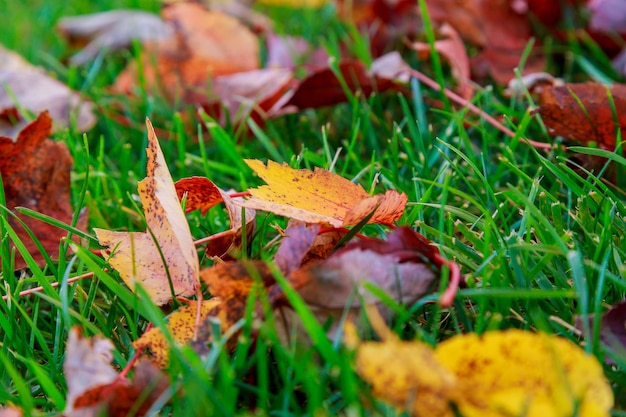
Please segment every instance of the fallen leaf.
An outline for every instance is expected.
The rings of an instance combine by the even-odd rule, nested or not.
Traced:
[[[0,44],[0,136],[16,138],[18,134],[28,123],[27,114],[21,114],[22,109],[38,114],[47,110],[55,124],[55,130],[63,130],[72,125],[71,121],[76,120],[76,128],[82,132],[89,130],[97,121],[92,111],[92,104],[73,92],[65,85],[47,75],[43,69],[33,66],[17,54],[6,49]]]
[[[70,58],[70,64],[75,65],[83,65],[93,60],[102,51],[108,52],[131,47],[133,39],[140,42],[155,41],[171,37],[174,33],[173,28],[158,16],[148,12],[137,10],[114,10],[104,12],[71,17],[64,17],[58,21],[57,28],[63,36],[69,39],[73,43],[89,42],[84,48]]]
[[[230,220],[230,229],[209,237],[209,244],[206,249],[207,255],[212,256],[223,257],[229,253],[233,248],[241,246],[242,232],[244,217],[245,215],[246,229],[246,234],[249,239],[252,237],[256,223],[256,214],[254,210],[247,208],[243,209],[236,201],[241,201],[241,198],[234,199],[208,179],[204,177],[192,177],[179,180],[175,185],[179,199],[187,198],[187,210],[192,211],[198,209],[205,215],[208,210],[219,203],[223,202],[227,210]]]
[[[320,226],[315,224],[309,225],[298,221],[290,220],[289,224],[285,232],[280,245],[274,257],[274,261],[283,274],[287,275],[301,267],[306,256],[309,253],[317,238]]]
[[[305,68],[309,71],[321,69],[328,65],[329,55],[323,48],[313,48],[304,38],[285,36],[280,36],[274,33],[267,34],[266,42],[267,46],[267,59],[266,66],[269,68],[286,68],[288,69]]]
[[[610,87],[597,83],[570,84],[544,89],[540,100],[542,105],[531,113],[540,115],[551,136],[559,136],[585,144],[595,142],[602,149],[615,150],[617,132],[609,93],[615,106],[618,128],[623,129],[626,125],[626,86],[616,84]]]
[[[197,316],[197,303],[195,302],[180,308],[168,316],[166,320],[168,329],[174,341],[179,345],[183,345],[188,343],[193,339],[195,328],[195,323]],[[151,354],[151,358],[155,365],[161,368],[167,367],[169,360],[169,354],[171,347],[166,338],[159,327],[154,327],[144,333],[140,338],[133,342],[133,347],[138,350],[147,349]],[[210,298],[212,299],[202,301],[201,306],[200,318],[204,321],[207,317],[217,315],[222,307],[222,301],[218,298]]]
[[[521,330],[492,331],[480,336],[473,334],[455,336],[439,345],[433,350],[421,342],[403,342],[394,337],[388,338],[383,342],[363,342],[357,345],[356,363],[359,374],[373,386],[374,393],[400,409],[405,409],[415,416],[423,415],[452,417],[456,415],[494,417],[521,415],[533,417],[577,415],[583,417],[608,416],[613,403],[613,393],[598,361],[568,340],[550,335],[533,333]]]
[[[402,216],[407,200],[406,194],[390,190],[383,194],[371,196],[359,185],[355,184],[344,178],[317,167],[315,171],[291,169],[287,164],[279,164],[269,160],[267,165],[258,160],[246,160],[246,162],[268,185],[248,190],[252,196],[240,204],[246,207],[270,212],[309,223],[325,223],[337,227],[357,224],[375,210],[368,223],[381,223],[390,224]]]
[[[474,90],[470,83],[470,64],[466,49],[461,38],[453,27],[448,24],[443,24],[439,30],[439,34],[444,38],[435,41],[434,45],[434,49],[449,63],[453,78],[457,81],[459,94],[462,97],[467,100],[471,100]],[[430,44],[423,42],[416,42],[411,45],[418,53],[419,57],[424,59],[430,56]]]
[[[586,353],[578,346],[566,339],[545,334],[537,334],[520,330],[508,330],[499,332],[488,332],[481,336],[474,334],[456,336],[438,345],[435,351],[436,358],[443,366],[456,375],[462,385],[456,402],[462,415],[469,417],[482,416],[524,415],[528,417],[559,416],[608,416],[613,403],[613,393],[600,365],[596,358]]]
[[[195,176],[179,180],[174,184],[178,198],[181,202],[185,198],[187,212],[199,210],[204,216],[209,209],[222,202],[223,202],[222,191],[211,181],[204,177]]]
[[[112,352],[114,348],[113,344],[110,340],[97,336],[90,338],[85,338],[80,327],[73,327],[69,334],[63,368],[68,389],[67,394],[66,408],[63,413],[66,416],[72,416],[79,412],[74,404],[86,392],[109,385],[117,379],[118,375],[111,365],[113,359]],[[93,404],[83,404],[80,408],[83,413],[96,415],[97,408],[101,407],[100,402]],[[93,409],[89,411],[88,407]]]
[[[399,88],[400,83],[408,81],[408,75],[405,71],[408,67],[397,52],[393,52],[379,58],[373,62],[369,71],[362,62],[355,60],[346,60],[338,64],[338,70],[346,85],[353,94],[360,90],[366,98],[374,92],[382,92]],[[315,108],[332,105],[347,101],[346,93],[342,84],[335,73],[330,67],[315,71],[305,78],[294,90],[284,107],[296,109]],[[287,110],[283,109],[277,115],[282,114]]]
[[[348,318],[357,319],[363,305],[375,305],[384,308],[380,299],[366,288],[367,284],[381,290],[398,303],[411,304],[432,291],[440,275],[440,263],[437,259],[438,251],[423,237],[406,226],[392,231],[385,241],[376,239],[350,242],[346,247],[335,252],[326,259],[310,262],[289,274],[287,278],[322,324],[333,321],[327,335],[334,340],[341,317],[348,311]],[[288,306],[277,311],[284,328],[279,329],[288,335],[300,327],[297,315]],[[278,292],[272,290],[272,298],[275,303],[279,300]],[[386,307],[383,313],[386,318],[391,314]],[[281,246],[291,244],[286,240]]]
[[[118,374],[111,365],[113,345],[110,340],[97,336],[90,338],[83,338],[81,328],[77,326],[71,329],[68,339],[63,368],[68,388],[66,406],[63,415],[67,417],[96,417],[104,414],[113,417],[127,416],[131,409],[136,416],[145,416],[151,406],[169,387],[169,379],[151,363],[147,361],[140,361],[134,369],[134,378],[132,382]]]
[[[274,277],[267,265],[261,261],[239,261],[220,263],[201,271],[201,278],[207,284],[212,295],[221,300],[220,304],[199,326],[196,340],[192,342],[193,349],[201,355],[208,354],[210,343],[214,337],[215,324],[219,322],[219,328],[223,334],[239,321],[245,317],[247,299],[255,284],[269,286],[274,283]],[[236,346],[237,338],[233,337],[227,341],[227,346],[232,349]]]
[[[397,39],[411,37],[421,25],[420,13],[416,2],[412,0],[335,0],[340,18],[355,25],[368,40],[373,56],[378,56],[390,50]]]
[[[281,99],[291,86],[293,79],[293,73],[290,69],[270,68],[241,72],[230,75],[216,77],[212,87],[208,94],[215,97],[222,106],[228,110],[231,120],[236,123],[250,116],[257,124],[268,118],[272,109]]]
[[[148,141],[148,154],[147,177],[139,183],[139,193],[145,212],[148,232],[116,232],[100,229],[94,229],[101,245],[108,248],[102,251],[107,257],[109,264],[119,272],[121,277],[132,290],[139,281],[157,305],[163,305],[176,296],[186,297],[195,294],[199,286],[199,261],[188,224],[178,200],[175,187],[151,123],[147,119]],[[170,279],[174,293],[170,287]]]
[[[477,46],[482,48],[481,53],[472,59],[473,74],[480,78],[488,74],[499,84],[505,85],[515,76],[514,69],[519,66],[520,58],[533,34],[531,28],[527,13],[521,13],[513,8],[509,0],[427,0],[430,17],[435,21],[442,23],[447,22],[455,28],[462,38]],[[525,63],[522,74],[544,71],[545,61],[536,47]]]
[[[175,29],[174,36],[149,44],[145,45],[142,76],[149,90],[163,91],[167,97],[174,101],[178,98],[188,99],[198,96],[198,89],[206,88],[212,77],[259,69],[259,43],[257,37],[245,26],[236,19],[226,14],[215,11],[209,11],[197,3],[175,3],[164,8],[162,14],[165,21]],[[116,81],[113,91],[123,93],[132,93],[134,87],[138,85],[138,77],[136,65],[132,64],[123,71]]]
[[[47,215],[67,224],[72,224],[73,212],[70,202],[71,183],[70,174],[73,164],[72,158],[65,144],[45,138],[51,134],[52,122],[48,113],[44,112],[40,114],[36,120],[26,126],[20,133],[15,142],[9,137],[0,137],[0,173],[2,177],[7,208],[13,210],[17,207],[25,207]],[[17,217],[23,221],[39,240],[48,254],[53,258],[58,258],[60,240],[67,235],[67,231],[28,216],[17,213]],[[13,227],[30,254],[38,265],[45,265],[45,259],[31,238],[13,216],[8,216],[9,224]],[[19,269],[27,267],[23,257],[17,252],[14,268]],[[84,212],[80,217],[77,226],[80,230],[86,228],[87,218]]]

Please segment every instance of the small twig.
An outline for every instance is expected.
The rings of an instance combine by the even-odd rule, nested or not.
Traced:
[[[217,233],[213,235],[203,238],[194,241],[194,245],[196,246],[227,236],[228,236],[236,234],[236,230],[234,229],[230,229],[225,231]]]
[[[410,69],[405,70],[411,75],[430,88],[438,92],[443,92],[444,95],[459,105],[465,107],[473,113],[481,117],[495,128],[512,138],[516,136],[515,132],[509,129],[496,119],[485,112],[467,100],[446,88],[442,88],[438,83],[422,73],[414,69],[410,68]],[[524,143],[538,149],[552,150],[555,146],[553,144],[535,141],[524,137],[520,137]]]
[[[44,287],[42,286],[37,287],[22,291],[17,296],[20,297],[43,291]],[[89,278],[93,277],[94,273],[90,272],[68,279],[67,282],[69,284],[75,282],[82,279]],[[52,282],[50,285],[54,288],[58,287],[60,283],[58,282]],[[9,295],[5,295],[1,297],[5,301],[9,299]]]
[[[244,197],[250,197],[251,195],[251,193],[247,191],[242,191],[244,192],[240,192],[229,194],[230,199],[231,198]]]

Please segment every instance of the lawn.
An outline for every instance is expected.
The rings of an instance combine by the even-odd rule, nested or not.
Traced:
[[[259,123],[247,117],[242,123],[217,123],[208,116],[196,117],[194,110],[148,92],[130,98],[115,96],[109,88],[128,61],[140,62],[140,43],[78,67],[67,65],[73,50],[53,28],[61,17],[128,7],[159,13],[161,2],[151,0],[83,2],[59,2],[7,0],[0,2],[0,42],[94,102],[98,123],[84,134],[73,126],[51,137],[66,144],[75,162],[71,171],[72,207],[88,211],[88,228],[79,248],[62,241],[59,260],[14,272],[8,263],[15,238],[6,227],[8,210],[2,209],[0,300],[0,405],[16,405],[27,415],[57,415],[65,409],[67,385],[63,369],[68,336],[73,326],[81,325],[86,335],[101,335],[113,341],[115,369],[124,369],[136,352],[131,345],[150,325],[165,328],[165,318],[177,305],[161,308],[130,291],[102,256],[93,228],[144,232],[147,225],[138,195],[138,183],[146,176],[147,116],[153,122],[173,180],[204,175],[221,188],[239,193],[264,183],[244,162],[245,158],[284,162],[293,168],[323,168],[360,185],[370,194],[393,190],[406,194],[409,202],[395,227],[408,226],[430,240],[444,259],[457,262],[466,281],[449,307],[436,302],[447,287],[448,269],[444,267],[433,291],[408,305],[387,296],[384,303],[395,314],[386,324],[401,340],[421,340],[433,347],[455,335],[515,329],[552,334],[568,339],[599,360],[616,397],[612,415],[626,415],[626,353],[609,349],[600,341],[601,314],[625,299],[626,213],[621,177],[626,163],[619,149],[593,169],[583,163],[600,148],[580,143],[573,153],[560,138],[549,137],[546,127],[528,111],[534,106],[530,95],[510,99],[503,94],[504,86],[493,83],[477,88],[471,102],[514,132],[513,138],[414,77],[399,90],[371,94],[353,93],[342,103],[315,109],[306,109]],[[234,324],[232,341],[216,337],[209,352],[200,356],[189,346],[172,347],[167,368],[172,388],[154,407],[162,415],[402,415],[403,411],[380,400],[354,365],[355,353],[341,335],[329,341],[325,334],[330,323],[318,323],[306,302],[277,278],[309,335],[282,339],[267,295],[260,291],[249,298],[243,318]],[[257,5],[257,10],[273,19],[277,33],[297,35],[335,55],[340,53],[370,63],[367,37],[337,16],[333,7],[295,9]],[[592,43],[546,36],[542,43],[556,56],[548,68],[566,81],[620,81],[603,51]],[[286,217],[258,211],[256,230],[239,257],[270,262],[278,249],[277,234],[287,228]],[[195,240],[229,229],[229,212],[215,207],[203,215],[197,210],[186,215]],[[416,52],[397,42],[406,62],[449,88],[456,84],[449,68],[437,58],[418,59]],[[384,224],[357,224],[363,236],[384,239],[392,230]],[[557,144],[548,150],[531,147],[524,138]],[[209,268],[216,260],[200,252],[200,268]],[[576,317],[596,317],[589,326],[575,327]],[[360,337],[380,340],[375,331],[364,329]],[[38,293],[20,296],[21,290],[42,286]]]

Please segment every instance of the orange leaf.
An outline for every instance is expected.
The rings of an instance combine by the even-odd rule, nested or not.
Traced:
[[[139,194],[144,207],[149,232],[116,232],[100,229],[94,229],[101,245],[109,247],[102,252],[108,255],[108,261],[120,274],[129,287],[133,288],[136,282],[141,283],[156,304],[163,305],[171,299],[170,278],[176,296],[189,296],[195,293],[199,285],[199,262],[189,227],[179,202],[173,182],[153,128],[147,119],[148,139],[148,154],[147,177],[139,183]]]
[[[204,177],[195,176],[197,177],[184,178],[174,183],[179,200],[186,198],[186,208],[188,212],[194,211],[199,209],[204,216],[210,208],[222,202],[222,191],[212,182]]]
[[[177,3],[165,7],[162,14],[164,18],[175,30],[175,35],[147,46],[146,56],[143,63],[144,76],[148,86],[155,90],[161,85],[166,93],[172,99],[182,96],[197,95],[194,90],[204,90],[210,77],[253,70],[259,68],[259,46],[257,37],[238,20],[226,14],[207,10],[197,3]],[[137,84],[137,67],[131,64],[117,79],[114,89],[119,92],[131,92],[133,86]]]
[[[200,209],[203,215],[212,207],[221,202],[223,202],[227,210],[231,223],[230,229],[216,234],[208,238],[210,242],[207,248],[207,255],[222,257],[228,254],[233,247],[238,246],[241,242],[243,223],[243,215],[241,206],[237,205],[235,201],[239,199],[233,199],[225,192],[208,179],[204,177],[192,177],[179,180],[175,185],[180,200],[186,195],[187,201],[187,210],[190,211]],[[256,224],[256,214],[254,210],[245,208],[245,217],[247,232],[247,236],[251,237]]]
[[[314,171],[293,169],[286,164],[279,164],[269,160],[267,166],[259,160],[246,160],[246,162],[268,185],[249,190],[252,196],[241,204],[245,207],[267,211],[309,223],[327,223],[337,227],[357,224],[375,210],[377,210],[368,223],[392,223],[402,216],[407,200],[406,194],[393,191],[371,196],[359,185],[326,170],[318,168]]]

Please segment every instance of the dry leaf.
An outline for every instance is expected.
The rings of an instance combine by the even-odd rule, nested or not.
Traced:
[[[113,345],[110,340],[97,336],[90,338],[83,337],[80,327],[76,326],[71,330],[69,335],[63,368],[68,388],[66,408],[62,414],[66,417],[95,417],[103,415],[114,417],[120,417],[127,416],[132,409],[135,416],[145,416],[152,405],[169,387],[169,379],[151,363],[147,361],[140,361],[134,369],[134,378],[132,383],[117,373],[111,365]]]
[[[25,109],[36,114],[47,110],[55,123],[55,130],[65,130],[75,118],[76,128],[80,131],[87,131],[96,123],[96,119],[92,112],[92,105],[70,90],[67,86],[45,74],[43,69],[33,66],[17,54],[6,49],[0,45],[0,136],[16,138],[19,132],[28,124],[27,115],[20,114],[19,109]]]
[[[97,410],[103,406],[99,401],[92,404],[84,404],[80,407],[76,407],[76,401],[89,391],[107,386],[114,382],[118,376],[117,372],[111,367],[113,345],[110,340],[97,336],[90,338],[82,337],[82,331],[80,327],[73,327],[69,334],[63,368],[68,388],[66,406],[63,414],[69,417],[83,415],[97,415]]]
[[[252,196],[241,204],[245,207],[269,212],[310,223],[325,223],[337,227],[357,224],[375,210],[374,215],[370,218],[369,223],[381,223],[390,224],[402,216],[407,200],[406,194],[392,191],[370,197],[361,186],[328,171],[318,168],[314,171],[293,169],[286,165],[268,161],[267,166],[259,160],[246,160],[246,162],[268,185],[249,190]]]
[[[302,266],[304,260],[317,239],[320,226],[316,224],[308,225],[302,222],[290,220],[280,245],[275,255],[274,261],[284,275],[288,275]]]
[[[192,339],[194,335],[195,323],[197,316],[197,302],[192,303],[179,309],[168,316],[167,321],[167,327],[175,342],[181,345],[189,343]],[[168,341],[162,333],[160,328],[153,328],[143,334],[140,338],[133,342],[133,347],[138,350],[147,349],[150,351],[152,359],[157,367],[164,368],[168,365],[170,347]],[[204,321],[207,317],[217,315],[222,306],[220,298],[210,298],[212,299],[202,301],[200,317]]]
[[[464,417],[503,417],[523,415],[527,417],[565,416],[595,417],[608,416],[613,403],[613,393],[597,360],[566,339],[544,334],[536,334],[519,330],[498,331],[489,332],[480,337],[475,334],[454,336],[440,345],[433,351],[421,342],[400,342],[394,336],[382,342],[364,342],[357,347],[357,369],[363,378],[373,385],[374,393],[400,409],[408,409],[413,416],[457,416],[451,405]]]
[[[212,77],[259,69],[259,46],[257,37],[246,27],[236,19],[224,13],[207,10],[197,3],[177,3],[165,7],[162,14],[165,21],[175,29],[174,36],[145,46],[145,57],[142,67],[146,84],[150,90],[161,90],[172,100],[179,98],[190,99],[198,96],[198,92],[205,89]],[[115,92],[130,93],[137,84],[137,67],[131,64],[117,79],[114,88]]]
[[[274,33],[269,33],[266,38],[267,50],[267,59],[266,64],[268,68],[282,68],[293,69],[305,67],[308,70],[318,70],[328,65],[329,55],[323,48],[318,48],[314,49],[307,41],[299,37],[281,36]]]
[[[383,305],[378,297],[365,288],[366,283],[382,290],[398,303],[411,304],[431,291],[440,275],[437,257],[438,251],[422,236],[407,227],[402,227],[393,231],[385,241],[375,239],[351,242],[344,248],[337,251],[324,260],[313,261],[290,273],[287,278],[316,316],[320,323],[328,323],[332,318],[333,324],[328,332],[329,336],[334,339],[339,319],[348,309],[351,318],[358,317],[362,306],[372,304]],[[286,334],[290,334],[294,329],[298,332],[299,318],[288,307],[280,310],[279,314]],[[278,298],[276,290],[271,292],[275,302]],[[282,243],[280,251],[283,245],[293,245],[287,240]],[[384,315],[388,317],[389,311],[384,309]]]
[[[130,47],[133,40],[143,42],[161,40],[173,36],[174,30],[170,25],[154,14],[138,10],[114,10],[99,13],[61,18],[57,24],[57,29],[72,43],[89,41],[83,49],[70,58],[70,64],[75,65],[83,65],[94,59],[102,51],[112,51]]]
[[[100,229],[94,229],[101,245],[108,247],[103,251],[108,257],[108,261],[117,271],[130,288],[134,290],[135,282],[140,282],[157,305],[163,305],[172,299],[172,295],[185,297],[193,295],[199,287],[199,262],[189,227],[179,202],[173,182],[151,123],[147,119],[148,139],[148,154],[147,177],[139,183],[139,193],[145,212],[148,232],[116,232]],[[170,278],[175,294],[171,294]]]
[[[375,92],[382,92],[400,88],[400,83],[408,81],[406,70],[408,66],[397,52],[391,52],[374,61],[369,71],[362,62],[355,60],[347,60],[339,63],[338,69],[347,87],[354,93],[361,91],[364,96],[368,96]],[[317,108],[325,106],[329,106],[347,101],[347,97],[343,86],[331,68],[325,68],[316,71],[309,75],[295,88],[286,104],[276,115],[280,115],[294,109]]]
[[[52,121],[47,112],[43,112],[38,118],[23,129],[15,142],[9,137],[0,137],[0,166],[7,208],[25,207],[47,215],[67,224],[72,224],[73,212],[70,202],[71,181],[70,176],[73,160],[65,144],[45,138],[51,133]],[[67,235],[66,231],[28,216],[17,214],[20,219],[28,226],[42,244],[47,253],[53,258],[58,257],[60,240]],[[13,227],[31,255],[38,265],[46,264],[44,258],[31,238],[13,216],[8,216],[9,224]],[[16,269],[24,268],[27,264],[18,252],[15,263]],[[86,229],[87,218],[83,212],[76,227]]]
[[[244,217],[245,214],[246,230],[246,235],[249,239],[252,237],[256,223],[256,214],[254,210],[248,208],[242,209],[242,207],[235,201],[241,201],[241,198],[234,199],[208,179],[203,177],[192,177],[179,180],[175,185],[179,199],[187,198],[187,210],[190,211],[200,209],[203,215],[212,207],[221,202],[223,202],[227,210],[231,222],[230,229],[212,236],[210,236],[209,243],[206,250],[208,256],[224,257],[234,248],[241,246],[242,232]],[[243,209],[245,213],[241,213]]]
[[[613,306],[606,312],[601,315],[600,324],[600,339],[607,348],[619,356],[626,357],[626,302],[622,302]],[[576,326],[579,330],[584,331],[584,317],[578,316],[576,319]],[[594,318],[591,314],[587,319],[590,329],[593,329]],[[612,358],[608,357],[604,361],[612,365],[615,364]]]
[[[435,41],[434,48],[449,64],[452,71],[452,75],[459,85],[458,90],[460,95],[467,100],[471,100],[474,90],[470,83],[470,64],[466,49],[461,38],[453,27],[448,24],[443,24],[439,30],[439,34],[444,38]],[[424,59],[430,55],[430,44],[423,42],[416,42],[411,45],[418,53],[420,58]]]
[[[456,336],[440,344],[435,352],[438,361],[459,379],[460,386],[459,397],[455,400],[462,415],[467,417],[517,415],[523,414],[528,417],[561,416],[608,416],[613,403],[613,393],[596,358],[586,353],[578,346],[566,339],[544,334],[536,334],[519,330],[510,330],[499,332],[488,332],[480,337],[475,334]]]
[[[516,11],[508,0],[427,0],[429,12],[432,19],[442,23],[446,22],[453,26],[464,39],[482,48],[481,53],[472,60],[473,72],[479,77],[489,74],[497,83],[505,85],[515,76],[514,69],[518,67],[522,55],[532,35],[528,14]],[[522,72],[523,74],[543,71],[546,64],[536,48],[526,62]]]
[[[611,102],[609,98],[610,93],[616,110],[618,129],[623,129],[626,125],[626,86],[616,84],[611,88],[600,83],[570,84],[544,89],[541,98],[542,105],[532,113],[540,114],[551,136],[559,136],[585,144],[595,142],[601,148],[611,150],[615,149],[617,135]]]

